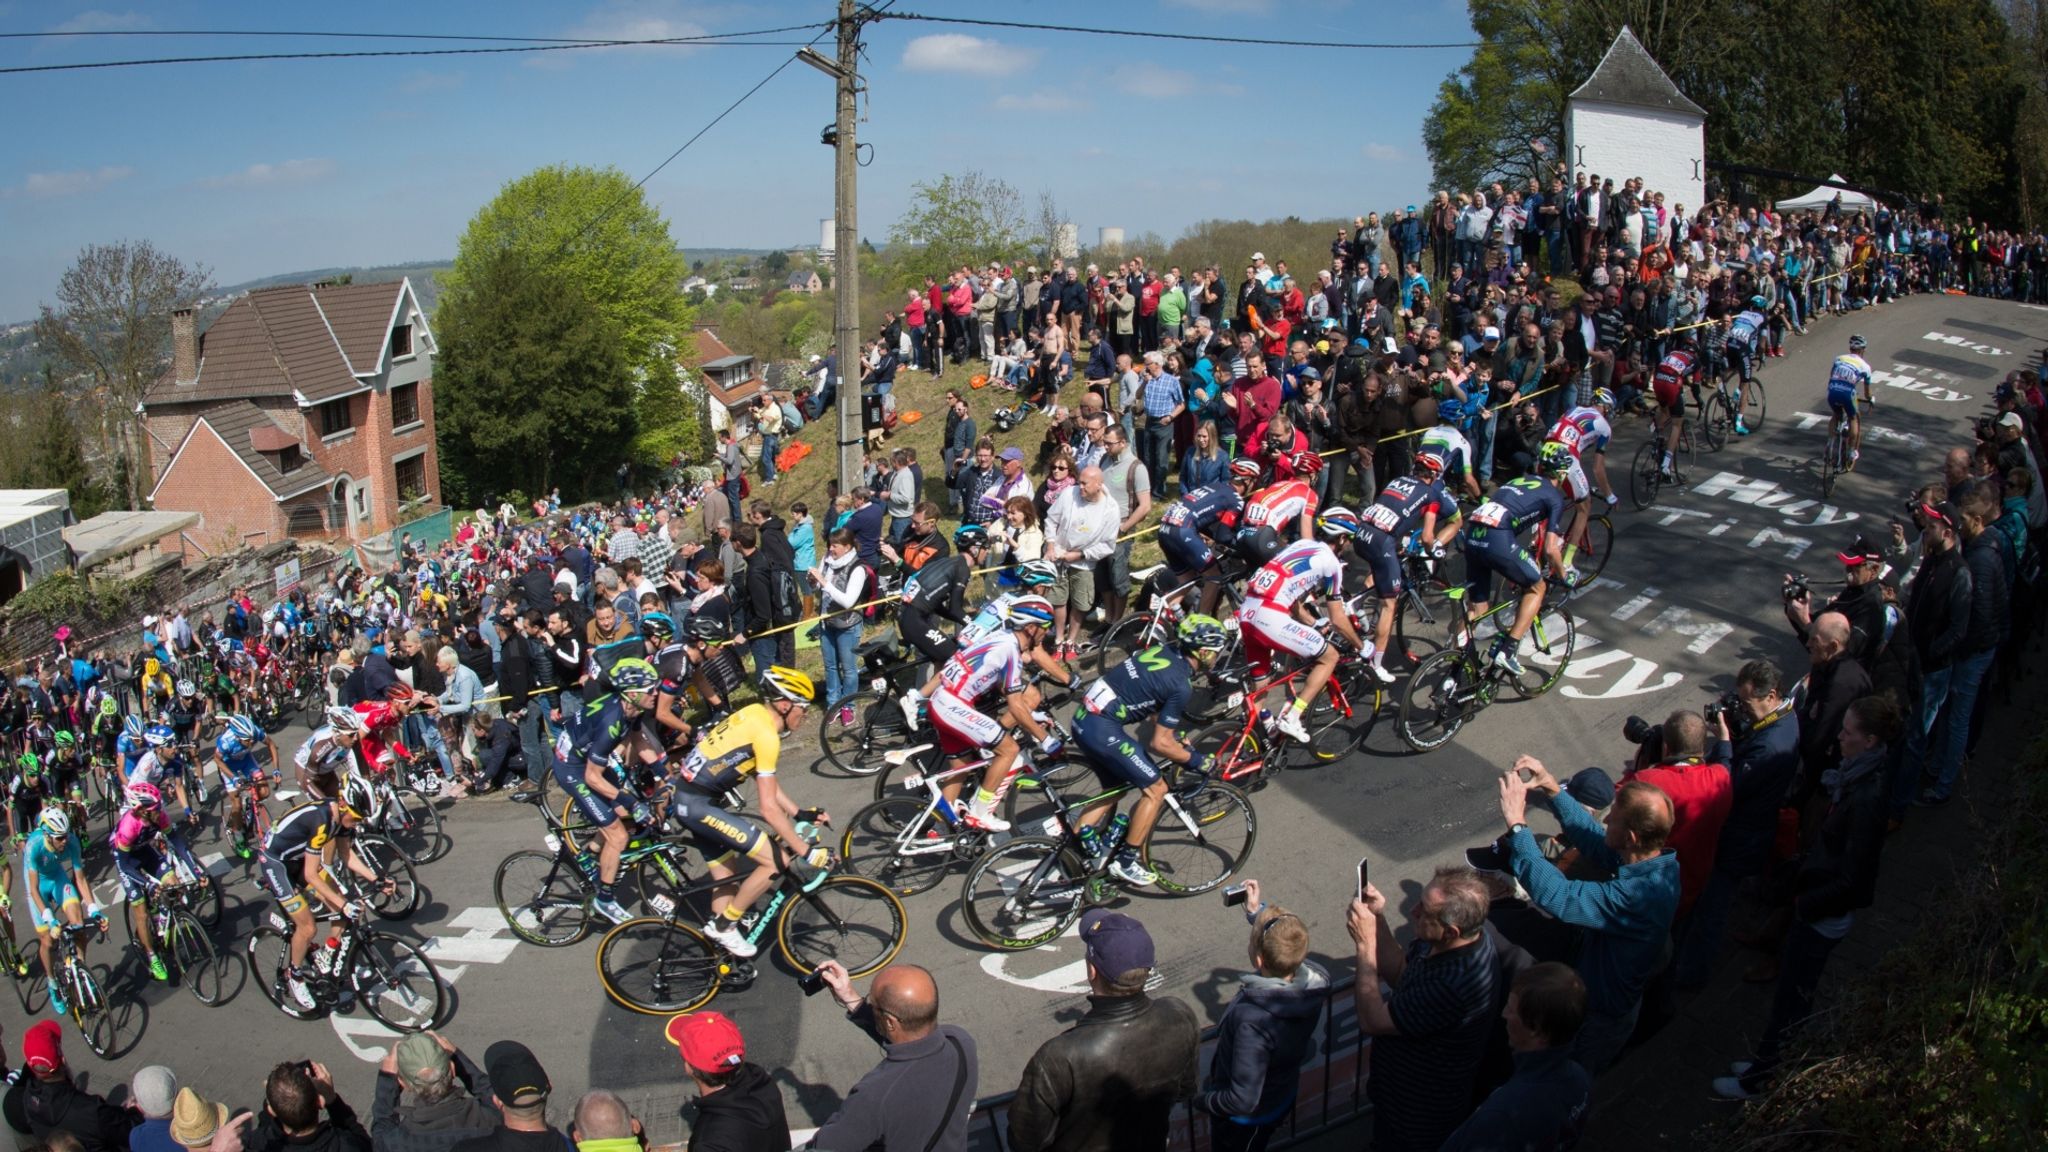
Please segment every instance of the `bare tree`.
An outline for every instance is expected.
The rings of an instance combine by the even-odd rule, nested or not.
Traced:
[[[86,378],[90,407],[98,411],[104,466],[126,479],[126,491],[120,494],[130,508],[140,508],[147,473],[143,425],[138,409],[145,392],[169,364],[171,312],[195,301],[212,287],[210,269],[186,263],[144,241],[87,246],[61,278],[56,292],[57,308],[44,304],[36,324],[37,336],[64,365]]]
[[[1042,259],[1049,265],[1052,260],[1063,255],[1060,245],[1061,232],[1072,223],[1059,206],[1053,192],[1041,190],[1038,197],[1037,226],[1043,245]]]

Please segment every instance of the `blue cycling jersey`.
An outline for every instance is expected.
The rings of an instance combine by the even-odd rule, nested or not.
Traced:
[[[1168,507],[1162,517],[1162,527],[1184,528],[1207,532],[1228,514],[1231,519],[1222,521],[1228,526],[1244,508],[1244,498],[1230,482],[1220,482],[1196,488]]]
[[[1155,722],[1168,728],[1179,728],[1185,721],[1184,713],[1191,693],[1192,666],[1177,650],[1161,646],[1133,653],[1121,663],[1105,671],[1084,693],[1084,706],[1088,712],[1106,716],[1123,724],[1157,716]]]
[[[69,881],[77,871],[82,870],[82,858],[79,836],[68,836],[62,850],[54,850],[46,843],[46,829],[39,828],[29,837],[24,850],[24,867],[31,884],[41,884],[46,881],[57,882]]]
[[[616,694],[607,694],[587,702],[581,714],[563,729],[556,742],[557,760],[572,766],[579,777],[587,761],[606,762],[630,734],[637,724],[624,713],[623,699]]]
[[[1525,527],[1544,521],[1552,533],[1561,530],[1571,506],[1564,494],[1548,478],[1520,477],[1498,487],[1489,499],[1471,514],[1471,523],[1475,529],[1499,530],[1517,536]]]
[[[1363,510],[1360,518],[1367,524],[1392,538],[1404,537],[1418,527],[1424,515],[1433,509],[1442,515],[1449,503],[1441,478],[1426,481],[1413,477],[1397,477],[1389,482],[1373,503]]]
[[[1828,393],[1831,398],[1842,396],[1852,398],[1862,392],[1867,392],[1871,383],[1871,368],[1863,358],[1852,353],[1837,357],[1831,367],[1828,383]]]

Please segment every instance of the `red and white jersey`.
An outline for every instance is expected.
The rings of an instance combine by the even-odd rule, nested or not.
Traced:
[[[1305,513],[1312,516],[1318,510],[1318,498],[1313,488],[1303,481],[1290,479],[1272,485],[1255,493],[1247,503],[1240,523],[1245,527],[1271,526],[1278,530],[1292,523]]]
[[[1254,602],[1269,608],[1288,612],[1304,596],[1314,593],[1333,594],[1341,587],[1343,565],[1333,550],[1320,540],[1295,541],[1285,547],[1253,575],[1247,585],[1246,596],[1248,606]]]
[[[962,701],[971,703],[999,682],[1005,694],[1019,691],[1024,687],[1023,661],[1015,636],[1006,629],[983,636],[956,651],[941,673],[941,689]]]
[[[1561,418],[1548,434],[1546,441],[1564,444],[1577,459],[1588,446],[1597,452],[1605,450],[1612,436],[1611,425],[1596,407],[1580,406],[1571,409]]]
[[[1695,369],[1696,359],[1692,352],[1684,349],[1677,349],[1667,354],[1660,362],[1656,370],[1656,377],[1682,383],[1691,378]]]

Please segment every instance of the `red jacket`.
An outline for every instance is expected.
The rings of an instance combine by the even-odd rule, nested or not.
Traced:
[[[1718,841],[1733,800],[1732,778],[1727,767],[1720,764],[1679,763],[1663,764],[1624,773],[1624,780],[1634,779],[1655,785],[1668,795],[1673,805],[1674,823],[1667,844],[1678,853],[1681,888],[1679,915],[1684,915],[1705,888],[1713,868]]]
[[[1249,376],[1237,380],[1227,394],[1235,399],[1235,425],[1237,442],[1241,451],[1252,451],[1257,445],[1255,435],[1280,408],[1282,392],[1278,379],[1270,375],[1255,380]]]
[[[972,289],[967,283],[962,282],[949,291],[947,297],[947,309],[958,318],[971,315],[974,297]]]

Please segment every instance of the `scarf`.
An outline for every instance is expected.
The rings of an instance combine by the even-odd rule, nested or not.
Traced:
[[[1888,757],[1888,749],[1883,744],[1851,758],[1845,759],[1836,767],[1825,770],[1822,775],[1821,783],[1832,803],[1839,803],[1848,787],[1852,784],[1880,768]]]

